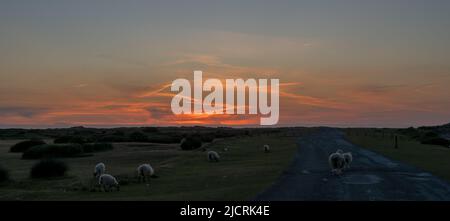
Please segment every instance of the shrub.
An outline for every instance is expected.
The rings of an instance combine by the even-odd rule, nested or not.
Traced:
[[[157,133],[159,131],[157,127],[145,127],[141,129],[143,130],[142,131],[146,133]]]
[[[9,180],[9,172],[4,168],[0,166],[0,183],[3,182],[4,182]]]
[[[47,157],[73,157],[79,155],[83,153],[83,149],[81,145],[77,144],[43,144],[45,145],[41,145],[33,147],[23,153],[22,158],[25,159],[37,159]]]
[[[106,136],[102,136],[97,139],[97,142],[125,142],[127,141],[126,137],[119,135],[104,135]]]
[[[215,136],[214,134],[210,133],[204,133],[206,134],[202,134],[200,138],[202,142],[212,142],[214,140]]]
[[[449,147],[450,143],[450,141],[446,139],[438,137],[434,137],[434,138],[425,139],[420,142],[423,144],[438,145],[440,146]]]
[[[148,142],[148,137],[144,133],[136,131],[136,132],[131,133],[129,136],[130,141],[133,142]]]
[[[89,144],[84,144],[82,147],[84,153],[89,153],[103,151],[111,150],[113,149],[113,145],[110,143],[93,143]]]
[[[68,168],[65,162],[59,160],[53,159],[43,159],[36,163],[31,169],[31,170],[30,174],[31,178],[44,178],[59,177],[64,176]]]
[[[31,139],[33,140],[28,140],[20,142],[14,145],[10,148],[10,152],[23,152],[31,148],[32,147],[40,145],[46,144],[43,140],[35,139]]]
[[[181,136],[163,135],[156,135],[148,138],[148,142],[157,143],[162,143],[166,144],[175,143],[180,143],[180,142],[182,138]]]
[[[182,150],[192,150],[201,147],[202,143],[200,138],[197,136],[190,136],[183,139],[180,146]]]
[[[57,144],[73,143],[78,144],[83,144],[89,142],[88,139],[85,138],[81,136],[62,136],[64,137],[59,137],[54,140],[54,143]]]

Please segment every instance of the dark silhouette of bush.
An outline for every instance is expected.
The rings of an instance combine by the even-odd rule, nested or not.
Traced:
[[[92,143],[88,144],[83,144],[82,147],[84,153],[89,153],[103,151],[112,150],[114,148],[112,144],[110,143]]]
[[[56,144],[65,144],[69,143],[80,144],[88,143],[90,141],[86,138],[81,136],[62,136],[64,137],[59,137],[54,140],[53,142]]]
[[[127,142],[128,140],[125,136],[119,135],[104,135],[106,136],[102,136],[97,139],[97,142]]]
[[[14,145],[10,148],[10,152],[23,152],[31,148],[32,147],[40,145],[46,144],[43,140],[37,139],[31,139],[33,140],[28,140],[20,142]]]
[[[146,127],[142,128],[142,131],[146,133],[157,133],[159,131],[158,128],[154,127]]]
[[[46,157],[75,157],[81,155],[83,152],[83,147],[79,144],[43,144],[45,145],[41,145],[33,147],[23,153],[22,158],[25,159],[38,159]]]
[[[204,133],[206,134],[201,134],[200,137],[201,141],[204,142],[211,142],[215,139],[215,135],[212,133]]]
[[[436,145],[440,146],[449,147],[450,143],[450,141],[446,139],[439,137],[433,137],[435,138],[430,138],[422,140],[421,143],[424,144]]]
[[[4,182],[9,180],[9,172],[4,168],[0,166],[0,183],[3,182]]]
[[[148,136],[141,132],[137,131],[134,132],[129,135],[129,141],[132,142],[148,142]]]
[[[124,132],[120,130],[117,130],[113,132],[112,135],[117,136],[123,136],[126,134]]]
[[[36,163],[31,169],[30,174],[31,178],[43,178],[60,177],[64,176],[66,172],[68,169],[68,167],[65,162],[59,160],[53,159],[43,159]]]
[[[197,136],[189,136],[185,138],[182,141],[180,146],[182,150],[191,150],[199,148],[202,145],[201,138]]]
[[[148,142],[157,143],[169,144],[172,143],[180,143],[180,142],[182,138],[181,136],[171,135],[156,135],[148,138]]]

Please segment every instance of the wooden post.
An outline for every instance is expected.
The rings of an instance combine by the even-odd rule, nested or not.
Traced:
[[[395,139],[395,149],[398,149],[398,137],[396,134]]]

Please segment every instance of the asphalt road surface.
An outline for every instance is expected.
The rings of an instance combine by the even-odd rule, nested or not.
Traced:
[[[387,200],[450,200],[450,184],[426,172],[406,164],[389,159],[381,155],[356,146],[345,140],[343,132],[337,129],[323,128],[316,132],[299,138],[298,143],[299,148],[292,164],[272,186],[257,196],[255,200],[323,200],[327,201],[344,200],[362,200],[366,201]],[[341,176],[333,175],[328,164],[328,156],[339,148],[346,152],[353,152],[353,162],[350,169],[346,170]]]

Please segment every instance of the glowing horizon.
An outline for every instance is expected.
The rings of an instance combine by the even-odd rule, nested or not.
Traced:
[[[221,79],[280,78],[280,115],[279,126],[331,126],[400,127],[438,125],[450,122],[450,45],[448,41],[450,37],[450,3],[446,1],[365,1],[349,2],[301,1],[254,2],[228,1],[126,1],[15,1],[5,0],[0,8],[0,23],[2,27],[0,41],[0,127],[52,127],[85,126],[107,127],[116,126],[172,126],[195,125],[222,126],[256,126],[259,117],[251,115],[198,115],[176,116],[170,112],[170,100],[176,93],[170,92],[170,83],[177,78],[191,79],[193,70],[203,70],[204,77]]]

